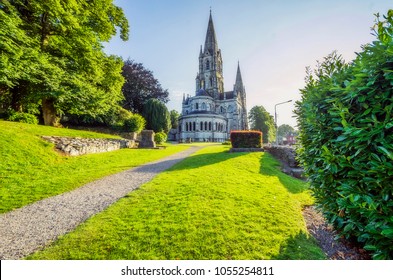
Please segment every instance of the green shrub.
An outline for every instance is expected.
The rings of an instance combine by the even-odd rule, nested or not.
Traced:
[[[36,116],[32,114],[20,112],[13,112],[9,115],[8,119],[9,121],[13,121],[18,122],[32,124],[38,124],[38,120]]]
[[[128,132],[135,132],[139,133],[140,132],[144,129],[146,122],[144,118],[141,115],[137,114],[133,114],[124,120],[123,129],[123,131]]]
[[[166,134],[163,132],[157,132],[159,133],[155,133],[154,137],[154,141],[158,144],[162,144],[162,143],[166,142],[167,138],[167,134]]]
[[[262,132],[258,131],[233,131],[230,133],[230,137],[231,143],[233,148],[261,148],[262,146]]]
[[[296,104],[296,111],[300,133],[299,139],[301,146],[298,150],[299,160],[304,167],[317,202],[330,223],[346,238],[355,238],[364,245],[364,249],[372,251],[374,259],[393,259],[393,97],[393,11],[390,10],[384,22],[377,20],[376,33],[378,39],[371,44],[364,46],[363,50],[351,64],[346,64],[335,52],[328,56],[318,67],[314,73],[308,72],[305,88],[301,90],[302,100]]]
[[[224,145],[231,145],[231,142],[229,141],[225,141],[221,144]]]

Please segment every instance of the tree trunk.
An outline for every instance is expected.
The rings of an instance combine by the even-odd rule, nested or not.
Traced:
[[[43,114],[44,124],[50,126],[59,126],[59,119],[57,115],[56,114],[56,110],[54,106],[54,100],[49,98],[43,98],[42,101],[42,108]]]

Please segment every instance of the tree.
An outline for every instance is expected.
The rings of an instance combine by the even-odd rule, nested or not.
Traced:
[[[251,124],[251,129],[254,130],[258,130],[262,132],[263,134],[263,143],[269,143],[274,142],[275,138],[276,131],[274,123],[274,119],[266,110],[263,106],[254,106],[250,111],[249,115],[249,119]]]
[[[128,22],[122,10],[113,4],[113,0],[98,0],[94,1],[82,0],[44,0],[29,1],[23,0],[3,1],[5,4],[0,5],[0,10],[10,18],[12,26],[18,33],[6,32],[0,33],[0,41],[10,40],[10,36],[15,36],[20,42],[26,34],[30,39],[29,46],[32,50],[33,56],[27,59],[30,64],[27,71],[28,75],[18,75],[6,85],[6,91],[10,93],[11,99],[21,103],[25,99],[30,103],[41,104],[45,125],[55,125],[58,121],[58,114],[69,112],[73,114],[99,114],[116,104],[122,99],[121,88],[124,81],[121,75],[122,60],[113,56],[107,56],[103,51],[102,42],[107,41],[116,34],[116,26],[120,31],[120,37],[124,40],[128,40]],[[22,53],[26,56],[30,54],[22,48]]]
[[[146,128],[154,131],[155,132],[163,132],[168,133],[171,126],[170,114],[169,114],[168,110],[163,102],[159,100],[155,99],[150,99],[145,103],[143,114],[142,114],[146,121]]]
[[[285,124],[284,124],[280,126],[279,126],[277,130],[277,136],[281,138],[284,137],[286,137],[288,134],[296,132],[295,131],[295,129],[289,125]]]
[[[144,67],[142,63],[137,63],[132,60],[128,59],[124,63],[122,70],[122,74],[125,80],[122,90],[124,96],[123,107],[128,110],[138,113],[142,113],[144,105],[149,99],[153,98],[161,101],[166,104],[169,100],[168,96],[169,96],[168,90],[164,90],[157,79],[154,77],[152,72]]]
[[[180,116],[180,115],[176,110],[172,110],[170,111],[171,127],[173,129],[177,129],[179,125],[179,121],[178,120]]]

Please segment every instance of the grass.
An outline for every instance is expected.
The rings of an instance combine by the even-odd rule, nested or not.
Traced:
[[[212,146],[203,149],[181,162],[108,208],[88,220],[74,231],[62,237],[51,246],[28,257],[30,259],[222,259],[325,259],[325,255],[317,245],[315,240],[307,233],[305,223],[301,211],[303,206],[312,204],[313,200],[304,182],[290,177],[280,172],[277,168],[278,163],[268,153],[227,153],[228,147],[222,146]]]
[[[126,149],[105,153],[85,155],[76,157],[62,156],[54,151],[54,145],[41,139],[41,136],[46,135],[95,138],[120,138],[116,136],[77,130],[65,129],[19,123],[0,121],[0,214],[42,199],[75,189],[93,180],[140,165],[147,162],[155,160],[186,149],[186,146],[169,145],[166,149],[152,151],[148,150]]]

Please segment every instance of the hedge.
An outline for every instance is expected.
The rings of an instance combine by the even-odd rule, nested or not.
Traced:
[[[262,146],[262,132],[258,131],[231,131],[230,136],[231,143],[233,148],[261,148]]]
[[[393,259],[393,38],[393,10],[390,10],[382,22],[377,18],[375,29],[377,40],[363,47],[362,52],[358,53],[356,59],[349,64],[345,63],[341,57],[334,52],[328,56],[324,60],[313,73],[309,69],[305,88],[301,89],[302,99],[296,105],[296,113],[298,120],[300,148],[298,149],[299,159],[307,174],[317,203],[330,223],[335,227],[341,236],[350,239],[355,239],[371,252],[374,259]]]

